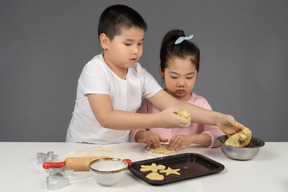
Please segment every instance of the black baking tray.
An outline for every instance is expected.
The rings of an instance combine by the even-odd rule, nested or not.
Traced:
[[[225,166],[215,161],[200,154],[194,153],[184,153],[182,154],[174,155],[157,158],[146,160],[134,162],[130,163],[129,169],[135,176],[148,183],[152,185],[161,185],[179,181],[217,173],[223,170]],[[150,165],[153,163],[164,165],[168,168],[169,167],[173,169],[181,169],[178,171],[181,175],[168,175],[161,173],[157,173],[164,175],[164,180],[160,181],[150,180],[145,176],[151,172],[140,172],[141,165]]]

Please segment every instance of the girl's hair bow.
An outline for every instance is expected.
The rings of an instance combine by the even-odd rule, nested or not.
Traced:
[[[182,36],[180,37],[175,41],[175,45],[178,44],[182,43],[184,40],[188,40],[192,39],[194,35],[189,35],[191,36]]]

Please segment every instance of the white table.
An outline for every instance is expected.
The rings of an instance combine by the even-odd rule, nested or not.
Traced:
[[[160,186],[152,186],[137,178],[128,171],[127,176],[118,184],[112,187],[104,187],[98,184],[91,176],[89,172],[75,172],[74,176],[70,178],[70,184],[62,189],[56,190],[57,192],[76,191],[94,192],[109,191],[138,191],[163,191],[167,192],[171,191],[176,192],[184,191],[195,192],[208,192],[212,191],[227,192],[238,192],[249,191],[269,192],[273,191],[278,192],[288,192],[288,170],[287,166],[288,160],[288,142],[267,142],[254,159],[247,161],[238,161],[227,158],[222,152],[220,148],[205,148],[194,146],[184,148],[176,153],[199,153],[224,165],[225,169],[218,173]],[[30,192],[49,191],[46,187],[46,178],[48,175],[48,171],[43,169],[37,162],[36,153],[41,152],[46,153],[53,150],[55,154],[59,154],[59,158],[63,160],[73,151],[82,151],[97,150],[121,158],[129,158],[133,161],[143,160],[153,158],[143,150],[145,145],[140,143],[127,143],[108,145],[96,145],[73,143],[50,143],[10,142],[0,142],[1,159],[0,160],[0,192],[21,192],[25,191]]]

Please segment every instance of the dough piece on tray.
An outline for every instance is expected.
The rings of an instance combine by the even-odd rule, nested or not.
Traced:
[[[251,130],[250,130],[246,127],[244,127],[243,130],[233,135],[226,140],[225,144],[228,145],[236,147],[243,147],[249,144],[251,140],[252,136],[252,134]]]
[[[166,170],[164,165],[158,165],[154,163],[150,164],[152,165],[141,165],[140,171],[143,172],[151,171],[151,173],[147,174],[146,177],[151,180],[162,180],[164,179],[164,175],[159,174],[158,171],[158,169],[160,173],[165,173],[166,175],[167,176],[171,174],[180,175],[180,173],[178,171],[181,169],[171,169],[169,166]]]
[[[142,172],[146,172],[151,171],[155,173],[159,170],[161,170],[167,168],[163,165],[157,165],[154,163],[150,164],[152,165],[141,165],[140,171]]]
[[[166,173],[166,177],[167,176],[171,174],[181,175],[180,174],[178,171],[181,169],[172,169],[169,167],[165,170],[161,170],[158,172],[162,173]]]
[[[153,173],[149,173],[148,175],[145,176],[149,179],[152,180],[163,180],[164,178],[164,176],[159,174],[160,173],[155,172],[151,172]]]

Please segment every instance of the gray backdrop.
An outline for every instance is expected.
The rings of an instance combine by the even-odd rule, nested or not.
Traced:
[[[287,141],[288,131],[287,123],[288,115],[287,67],[288,51],[288,0],[253,0],[217,0],[213,1],[197,0],[176,1],[172,0],[119,1],[73,0],[0,0],[0,88],[1,92],[0,105],[0,141],[65,141],[66,131],[73,111],[78,77],[84,65],[96,54],[101,52],[97,35],[97,25],[100,14],[107,6],[117,3],[123,3],[137,10],[144,18],[149,25],[144,44],[144,54],[139,62],[162,83],[157,67],[159,60],[159,51],[162,38],[169,29],[179,28],[185,30],[187,35],[195,34],[193,41],[197,43],[201,50],[200,72],[194,92],[207,98],[214,110],[233,115],[237,120],[250,128],[255,136],[261,138],[265,141]]]

